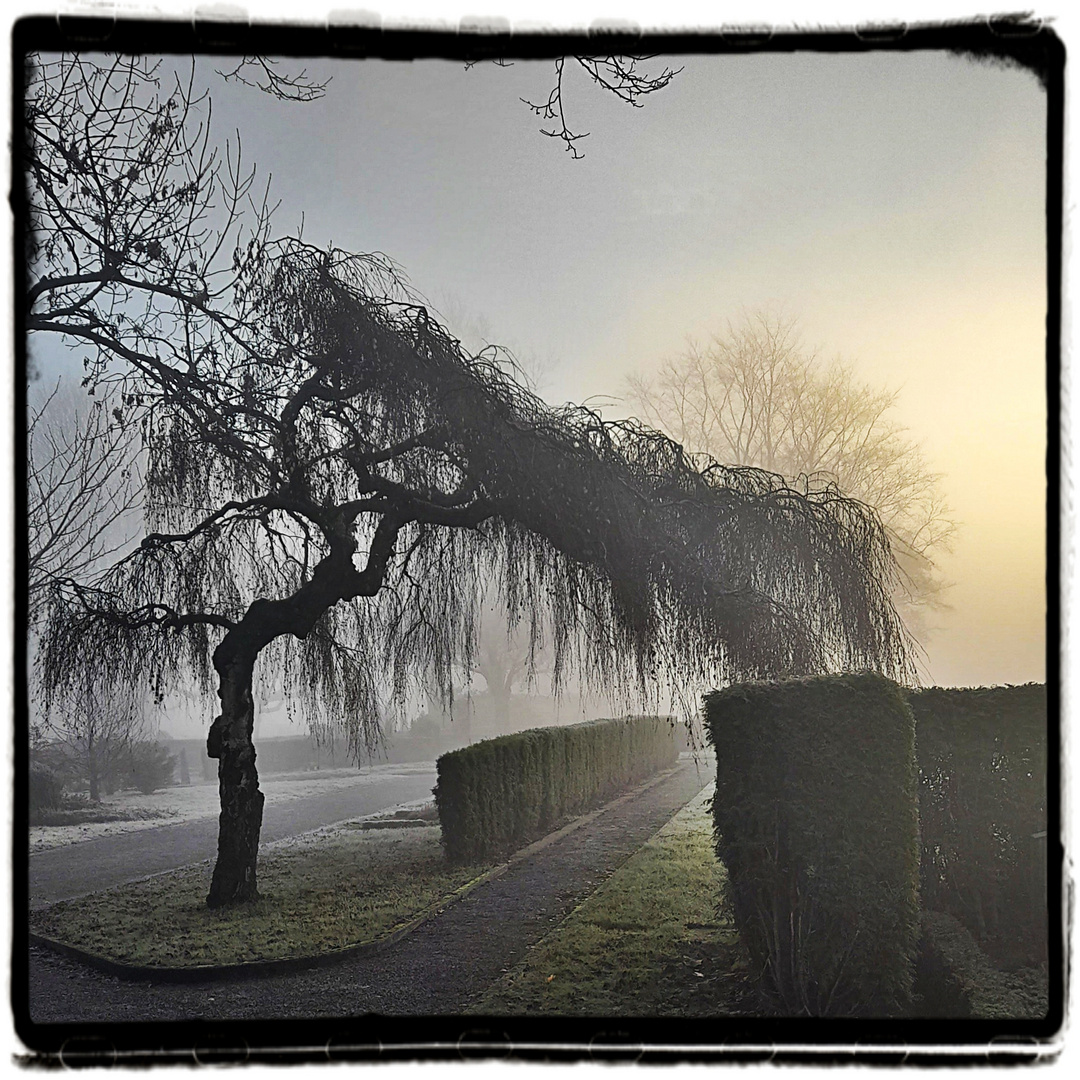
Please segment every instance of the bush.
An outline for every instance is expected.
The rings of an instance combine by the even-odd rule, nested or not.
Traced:
[[[909,694],[916,722],[922,847],[922,893],[924,908],[953,915],[972,933],[982,949],[1001,967],[1035,966],[1047,960],[1049,932],[1047,885],[1047,702],[1045,685],[1030,684],[1023,686],[968,689],[925,689]]]
[[[927,910],[922,917],[922,936],[917,967],[916,993],[918,999],[913,1011],[917,1016],[988,1019],[1042,1019],[1048,1013],[1048,981],[1046,969],[1028,968],[1009,973],[996,969],[968,930],[952,915]]]
[[[158,789],[173,784],[176,759],[159,743],[140,742],[133,745],[130,752],[130,781],[142,794],[149,794]]]
[[[672,724],[665,718],[637,717],[623,720],[599,720],[570,726],[536,729],[487,740],[445,754],[437,759],[438,782],[435,791],[445,850],[452,861],[478,860],[512,848],[547,831],[562,818],[595,806],[627,786],[676,763],[678,754]]]
[[[913,716],[901,687],[872,673],[736,686],[706,696],[705,713],[709,738],[717,753],[717,783],[713,806],[717,853],[729,872],[728,900],[741,936],[776,1007],[789,1015],[901,1015],[910,1003],[918,939],[918,881],[919,853]]]
[[[29,768],[29,811],[31,824],[38,824],[43,812],[58,807],[61,803],[63,795],[63,785],[56,773],[49,767],[32,761]]]

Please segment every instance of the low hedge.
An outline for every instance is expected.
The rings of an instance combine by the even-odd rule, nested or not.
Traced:
[[[913,715],[901,687],[872,673],[734,686],[705,697],[707,732],[717,755],[717,783],[713,806],[717,854],[728,870],[728,899],[740,934],[777,1009],[792,1015],[900,1016],[909,1008],[919,936],[918,878],[919,854]]]
[[[600,720],[568,726],[535,729],[487,740],[439,756],[435,794],[446,853],[452,861],[478,860],[509,850],[547,831],[561,819],[593,807],[633,783],[676,763],[678,755],[673,723],[665,717],[637,717],[618,720]]]
[[[926,910],[922,916],[922,933],[916,972],[916,1002],[912,1013],[921,1017],[995,1019],[1042,1019],[1048,1013],[1048,978],[1046,968],[1025,968],[1010,973],[996,969],[966,927],[952,915]]]
[[[997,965],[1006,968],[1035,966],[1047,960],[1049,933],[1047,883],[1047,701],[1045,684],[969,689],[930,688],[909,693],[916,724],[922,852],[922,895],[924,907],[952,915],[963,924]]]

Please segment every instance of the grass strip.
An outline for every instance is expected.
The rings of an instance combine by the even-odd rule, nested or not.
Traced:
[[[745,997],[747,961],[729,915],[719,909],[725,872],[714,853],[710,807],[712,784],[678,814],[557,927],[531,949],[527,960],[487,990],[469,1011],[487,1015],[552,1014],[562,1016],[707,1016],[739,1014]]]
[[[368,831],[353,822],[267,845],[259,859],[259,900],[236,908],[213,911],[204,906],[213,864],[206,862],[31,912],[31,931],[119,963],[151,967],[181,967],[230,964],[322,955],[385,937],[414,918],[435,907],[494,865],[449,866],[443,855],[437,827]]]

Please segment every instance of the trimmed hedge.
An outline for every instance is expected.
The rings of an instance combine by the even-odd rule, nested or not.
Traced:
[[[918,999],[913,1009],[915,1015],[929,1017],[996,1019],[1041,1019],[1047,1015],[1049,1006],[1048,975],[1046,968],[1026,968],[1009,973],[996,969],[966,927],[950,914],[926,910],[922,917],[922,937],[917,965],[916,990]]]
[[[913,715],[902,688],[873,673],[735,686],[706,696],[705,715],[709,738],[717,753],[717,785],[713,804],[717,854],[728,870],[728,896],[739,933],[779,1010],[792,1015],[902,1015],[910,1005],[919,935],[918,877],[919,855]]]
[[[926,689],[909,693],[916,723],[922,851],[922,899],[925,908],[951,915],[961,922],[996,964],[1007,969],[1036,966],[1047,960],[1049,935],[1047,884],[1047,702],[1045,685],[1031,685],[970,689]]]
[[[678,756],[674,726],[664,717],[636,717],[619,720],[599,720],[569,726],[535,729],[479,742],[442,755],[437,761],[437,784],[434,790],[446,853],[452,861],[478,860],[515,847],[546,832],[561,819],[593,807],[628,786],[676,763]]]

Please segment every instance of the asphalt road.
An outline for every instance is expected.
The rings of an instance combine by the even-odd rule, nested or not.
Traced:
[[[219,822],[215,816],[88,840],[31,854],[29,870],[29,894],[31,908],[108,888],[129,881],[215,857]],[[413,764],[398,768],[384,767],[357,776],[355,784],[322,794],[276,802],[269,794],[264,808],[261,841],[266,843],[302,833],[336,822],[373,814],[394,806],[430,797],[436,778],[434,762],[427,768]]]

